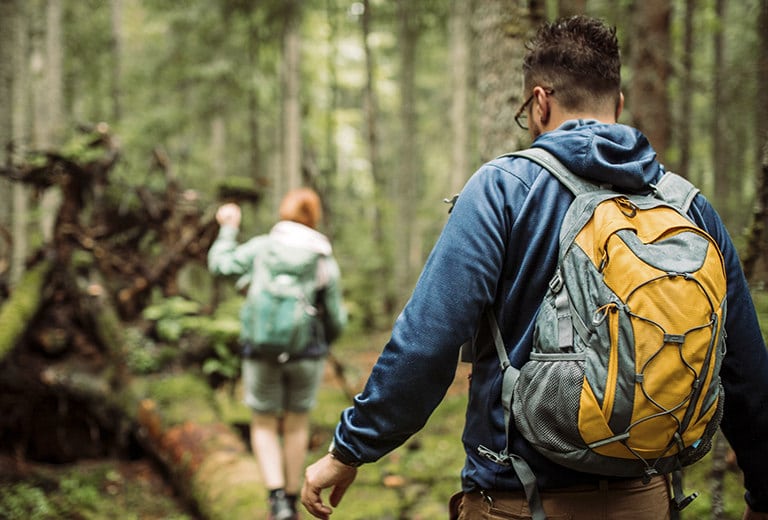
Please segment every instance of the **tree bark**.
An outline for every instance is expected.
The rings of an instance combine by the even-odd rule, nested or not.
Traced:
[[[452,195],[459,192],[471,173],[469,165],[468,150],[470,120],[468,116],[469,110],[469,81],[470,75],[469,56],[470,34],[469,28],[472,10],[472,2],[465,0],[453,0],[451,9],[449,34],[450,40],[450,75],[452,87],[451,106],[451,118],[452,150],[450,180],[450,192],[446,195]]]
[[[120,121],[122,117],[122,75],[123,41],[123,0],[111,0],[111,26],[112,36],[111,45],[112,63],[111,86],[112,108],[112,125],[117,125]]]
[[[392,185],[391,198],[395,206],[395,224],[394,235],[401,238],[394,242],[394,287],[398,290],[396,306],[401,307],[405,303],[413,283],[413,274],[422,262],[418,254],[414,252],[414,244],[418,243],[417,237],[420,230],[416,215],[419,187],[419,172],[416,136],[417,132],[416,97],[416,54],[419,41],[420,25],[418,9],[408,0],[399,0],[397,4],[400,60],[400,136],[398,164],[390,177]]]
[[[476,88],[479,101],[479,139],[480,159],[484,162],[503,153],[513,151],[528,144],[528,137],[526,132],[518,128],[514,121],[514,114],[528,95],[523,90],[522,59],[525,51],[524,44],[542,19],[543,13],[539,4],[532,2],[529,9],[528,3],[517,0],[477,0],[472,18],[477,71]]]
[[[300,85],[300,54],[301,48],[300,29],[300,17],[301,3],[292,0],[286,3],[285,10],[286,16],[283,36],[282,67],[283,95],[283,165],[282,172],[277,173],[282,177],[276,185],[279,189],[276,194],[278,201],[282,196],[283,192],[299,187],[302,183],[301,169],[302,155],[300,101],[299,97]]]
[[[760,0],[758,7],[759,11],[758,18],[758,54],[757,77],[757,92],[764,93],[768,90],[768,0]],[[768,118],[764,116],[768,111],[768,96],[764,95],[756,96],[758,102],[757,113],[764,115],[756,118],[756,132],[758,145],[756,152],[756,164],[762,165],[762,175],[765,176],[766,161],[768,163],[768,147],[759,148],[761,143],[768,143]]]
[[[765,281],[765,277],[768,270],[765,260],[768,250],[768,235],[765,230],[768,225],[768,134],[764,140],[761,171],[757,178],[757,188],[752,220],[747,233],[746,248],[742,263],[745,275],[750,282],[755,283],[759,281]]]
[[[14,81],[16,77],[17,49],[17,28],[19,24],[17,0],[0,0],[0,164],[9,166],[12,160],[14,100]],[[0,178],[0,225],[4,229],[9,229],[12,218],[12,189],[10,181]],[[0,243],[0,278],[6,280],[10,268],[12,249],[12,244],[3,239]],[[7,282],[3,282],[2,286],[7,286]]]
[[[47,392],[89,408],[93,417],[103,422],[122,423],[121,428],[132,432],[144,450],[160,462],[169,474],[175,490],[187,501],[195,505],[202,517],[208,520],[242,520],[265,517],[267,513],[267,499],[257,463],[239,434],[219,418],[212,392],[205,381],[188,374],[133,379],[122,386],[116,388],[104,374],[82,369],[77,364],[48,366],[40,372],[36,380],[17,378],[15,384],[36,385],[35,392]]]
[[[564,17],[569,16],[586,13],[586,0],[558,0],[558,16]]]
[[[77,407],[77,413],[60,413],[58,419],[77,426],[79,435],[58,446],[73,451],[72,445],[90,435],[126,430],[133,433],[145,450],[164,464],[180,494],[192,502],[206,519],[242,519],[266,515],[267,502],[257,465],[239,434],[223,422],[217,411],[209,384],[191,371],[143,377],[129,375],[125,357],[130,348],[116,304],[110,286],[124,286],[123,275],[134,282],[120,292],[141,292],[152,286],[167,287],[185,260],[200,260],[212,238],[206,221],[179,201],[179,190],[171,187],[154,206],[151,192],[145,196],[148,208],[136,218],[137,225],[157,241],[151,249],[163,251],[144,265],[135,265],[122,240],[135,232],[128,221],[116,222],[108,208],[99,207],[87,196],[95,185],[104,184],[117,155],[107,136],[98,134],[94,146],[104,146],[105,156],[82,165],[52,152],[46,153],[47,165],[0,169],[3,175],[41,187],[60,181],[65,195],[57,218],[53,244],[39,255],[43,260],[28,272],[0,312],[0,394],[4,411],[33,403],[42,405],[57,400],[66,408]],[[38,446],[50,453],[41,418],[29,417],[20,426],[12,422],[13,418],[0,417],[0,438],[36,436]],[[24,441],[19,442],[19,454],[24,456]],[[91,222],[80,213],[94,217]]]
[[[644,133],[658,154],[660,161],[664,162],[666,152],[669,145],[670,126],[669,117],[669,104],[667,90],[670,68],[668,58],[670,54],[670,41],[669,34],[671,9],[668,0],[647,0],[642,2],[636,2],[632,26],[633,34],[630,60],[632,65],[633,76],[627,103],[632,115],[633,124]]]
[[[679,130],[680,161],[676,171],[681,175],[690,179],[691,136],[692,122],[690,115],[692,111],[693,73],[694,41],[694,33],[693,20],[696,9],[696,0],[685,0],[684,26],[683,33],[683,48],[681,82],[683,95],[680,104],[680,113],[677,126]]]
[[[725,39],[723,25],[725,21],[725,0],[715,0],[715,6],[716,14],[719,25],[715,30],[714,41],[714,59],[712,79],[713,105],[719,109],[712,111],[711,141],[712,145],[712,163],[714,170],[714,178],[713,193],[716,207],[728,210],[727,204],[730,197],[731,188],[728,176],[728,160],[726,136],[728,122],[725,116],[724,104],[726,93],[724,87],[723,76],[728,73],[724,70],[724,53]]]

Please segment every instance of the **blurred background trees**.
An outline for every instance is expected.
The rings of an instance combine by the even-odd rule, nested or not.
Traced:
[[[624,89],[628,108],[620,121],[640,127],[656,146],[663,164],[695,180],[720,211],[741,248],[765,241],[763,233],[744,233],[752,223],[768,122],[766,0],[582,1],[548,0],[288,0],[194,0],[0,0],[0,161],[5,165],[17,164],[28,151],[60,149],[73,139],[80,127],[105,123],[120,144],[121,156],[111,175],[114,182],[129,187],[155,184],[157,160],[183,186],[196,191],[201,206],[216,206],[216,186],[225,178],[260,188],[268,197],[245,208],[244,235],[265,231],[273,220],[277,202],[288,187],[310,184],[323,194],[327,214],[324,229],[333,238],[355,324],[363,328],[386,328],[405,301],[448,213],[441,201],[457,192],[482,161],[528,144],[527,134],[515,126],[511,116],[525,97],[519,65],[525,41],[542,20],[584,11],[618,25],[624,58]],[[25,258],[49,239],[60,198],[55,189],[39,191],[0,179],[0,276],[10,288],[23,272]],[[752,279],[765,280],[765,266],[759,260]]]

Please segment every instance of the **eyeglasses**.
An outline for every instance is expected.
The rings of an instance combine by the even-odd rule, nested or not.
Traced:
[[[528,105],[530,105],[534,98],[534,94],[531,94],[521,106],[516,113],[514,117],[515,122],[520,128],[524,130],[528,130],[527,121],[528,116],[527,111]],[[544,92],[548,95],[554,95],[554,89],[544,88]]]

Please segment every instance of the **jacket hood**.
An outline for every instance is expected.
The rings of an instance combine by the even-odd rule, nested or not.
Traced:
[[[569,120],[555,130],[540,135],[531,146],[545,149],[556,157],[575,174],[600,184],[609,184],[618,189],[633,192],[647,192],[661,175],[663,168],[656,160],[656,154],[645,136],[634,128],[620,124],[607,124],[592,120]]]
[[[332,254],[332,248],[330,242],[327,237],[318,231],[299,223],[284,220],[277,222],[270,231],[269,236],[277,242],[292,248],[307,250],[314,253],[326,256]]]

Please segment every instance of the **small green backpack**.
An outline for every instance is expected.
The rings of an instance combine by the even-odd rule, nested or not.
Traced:
[[[317,294],[317,272],[320,255],[315,252],[293,247],[270,240],[254,260],[252,278],[241,314],[243,329],[242,334],[253,354],[269,357],[273,356],[281,362],[304,352],[311,340],[314,321],[318,311],[316,306]]]

